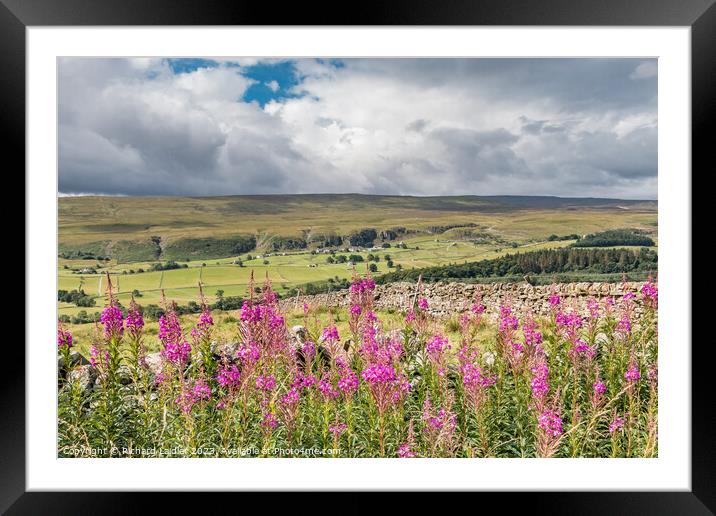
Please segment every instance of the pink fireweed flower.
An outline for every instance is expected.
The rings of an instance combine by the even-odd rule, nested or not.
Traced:
[[[240,313],[240,319],[245,322],[252,323],[258,323],[261,319],[261,306],[259,305],[253,306],[248,300],[244,300]]]
[[[213,319],[210,312],[207,307],[205,308],[200,315],[198,325],[201,326],[211,326],[214,324]]]
[[[499,328],[501,333],[509,334],[513,331],[518,329],[519,325],[519,321],[517,317],[513,315],[511,307],[502,305],[500,308],[500,324]]]
[[[375,282],[370,277],[360,278],[357,274],[354,278],[349,290],[350,294],[351,314],[354,318],[358,318],[361,313],[354,313],[353,306],[359,306],[364,311],[370,309],[373,303],[373,298],[375,286]]]
[[[596,375],[595,381],[592,386],[591,403],[593,408],[595,409],[600,406],[603,400],[603,397],[607,390],[606,384],[600,379],[598,371]]]
[[[486,376],[481,368],[473,364],[467,363],[460,368],[462,375],[463,386],[467,389],[479,387],[488,387],[494,385],[496,381],[496,378],[492,376]]]
[[[186,341],[176,342],[168,343],[162,351],[161,354],[165,359],[174,364],[185,364],[188,360],[191,350],[190,344]]]
[[[398,447],[397,454],[399,458],[412,458],[416,457],[416,455],[412,450],[410,444],[406,443],[403,443]]]
[[[261,375],[256,378],[255,384],[256,390],[262,390],[268,392],[272,391],[276,385],[276,381],[274,375]]]
[[[298,412],[298,408],[300,403],[300,393],[298,387],[292,386],[287,393],[280,398],[278,405],[279,414],[290,435],[292,433]]]
[[[397,451],[398,458],[413,458],[418,455],[412,450],[416,445],[416,441],[415,437],[413,419],[411,418],[408,429],[408,433],[406,442],[400,445]]]
[[[470,308],[471,312],[475,315],[482,315],[485,311],[486,308],[484,304],[480,303],[473,303]]]
[[[631,333],[632,329],[631,321],[629,313],[625,311],[622,316],[617,325],[617,329],[616,330],[623,338],[627,338]]]
[[[196,326],[191,330],[191,334],[195,339],[200,340],[204,340],[209,339],[211,332],[211,328],[214,324],[212,316],[208,308],[205,307],[202,311],[200,315]]]
[[[551,291],[548,300],[551,307],[554,308],[560,305],[561,303],[561,298],[557,293],[556,288],[554,285],[551,287]]]
[[[322,334],[321,340],[325,345],[329,352],[332,357],[338,356],[340,352],[340,336],[337,329],[335,325],[331,324],[331,325],[325,328]]]
[[[247,345],[240,346],[236,353],[237,356],[242,362],[245,366],[249,366],[255,363],[260,359],[261,354],[260,347],[254,342],[252,342]]]
[[[370,391],[379,413],[382,416],[391,405],[400,399],[405,387],[405,382],[399,379],[393,367],[383,364],[372,364],[362,371],[361,375],[368,385]]]
[[[211,391],[206,382],[202,379],[198,379],[183,386],[182,392],[175,400],[175,401],[182,411],[187,414],[190,413],[194,405],[203,401],[210,399],[211,395]]]
[[[588,331],[591,333],[595,331],[599,320],[600,314],[600,306],[598,301],[595,297],[590,297],[587,301],[586,305],[589,315],[587,319]]]
[[[655,389],[657,387],[658,379],[658,368],[657,364],[653,364],[647,371],[647,379],[651,387]]]
[[[547,409],[538,414],[538,427],[542,430],[549,436],[554,437],[558,437],[562,435],[563,429],[561,417],[559,411]]]
[[[238,368],[234,363],[229,365],[221,365],[218,371],[216,378],[218,384],[227,389],[234,389],[239,387],[241,383],[241,375]]]
[[[460,368],[460,372],[462,376],[462,381],[465,392],[465,396],[475,411],[479,410],[486,396],[486,390],[497,382],[495,376],[486,376],[481,368],[471,363],[464,363]]]
[[[611,317],[614,311],[615,303],[614,297],[610,296],[605,299],[604,304],[604,312],[607,317]]]
[[[366,292],[372,292],[375,288],[375,282],[369,277],[364,278],[356,278],[351,285],[350,289],[351,293],[356,294],[362,294]]]
[[[337,385],[340,392],[346,397],[352,396],[359,388],[359,380],[358,376],[354,371],[347,367],[342,367],[339,373],[339,379]]]
[[[127,317],[125,322],[126,328],[131,338],[136,340],[140,336],[144,326],[144,322],[142,314],[136,302],[132,299],[127,313]]]
[[[172,305],[163,316],[159,319],[159,332],[158,337],[163,346],[161,353],[166,360],[177,365],[185,364],[188,360],[191,349],[190,345],[183,336],[180,322]]]
[[[379,364],[373,364],[363,370],[362,375],[363,379],[371,385],[388,383],[394,381],[396,378],[395,370],[390,366]]]
[[[401,373],[395,383],[395,388],[392,396],[392,400],[394,403],[398,403],[404,400],[406,394],[411,391],[412,387],[408,378],[405,374]]]
[[[72,347],[73,341],[73,337],[70,331],[66,330],[59,322],[58,324],[57,337],[58,348],[60,349],[64,348],[68,349]]]
[[[636,382],[641,379],[641,374],[638,367],[635,363],[631,363],[627,371],[625,372],[624,377],[626,381],[632,384]]]
[[[573,313],[558,312],[555,321],[559,329],[563,330],[568,333],[573,334],[582,326],[583,320],[579,314]]]
[[[523,333],[526,346],[531,353],[542,351],[541,345],[543,337],[541,332],[537,328],[537,322],[532,317],[528,317],[525,321],[522,328]]]
[[[474,362],[477,358],[479,354],[477,350],[465,344],[457,351],[458,362],[462,365]]]
[[[330,425],[329,426],[329,432],[333,434],[336,438],[340,436],[342,433],[346,431],[348,427],[347,424],[343,423],[335,423]]]
[[[121,338],[124,329],[123,324],[123,316],[120,308],[115,303],[113,299],[110,305],[105,307],[100,316],[100,321],[104,326],[105,337],[109,339],[116,339]]]
[[[603,395],[606,391],[606,386],[603,381],[598,381],[593,384],[593,390],[595,394],[600,396]]]
[[[615,414],[612,421],[609,426],[609,433],[612,434],[619,430],[622,430],[625,422],[624,418],[620,417]]]
[[[549,369],[545,359],[540,359],[531,369],[532,376],[531,385],[531,390],[537,406],[539,408],[543,406],[550,389],[549,382]]]
[[[360,305],[355,304],[350,307],[350,313],[351,315],[356,317],[361,315],[362,311],[362,309]]]
[[[300,396],[299,389],[293,385],[286,394],[281,397],[281,403],[288,405],[292,405],[297,404],[300,400]]]
[[[310,375],[303,375],[302,373],[298,373],[295,378],[291,386],[296,388],[299,392],[309,388],[316,384],[317,380],[314,376]]]
[[[279,425],[278,421],[276,417],[273,413],[269,412],[264,415],[261,424],[262,427],[269,433]]]
[[[418,299],[417,305],[419,309],[423,311],[427,311],[429,308],[429,303],[427,299],[422,297]]]
[[[466,334],[469,328],[472,319],[471,318],[469,313],[462,313],[459,318],[459,322],[461,330],[461,333]]]
[[[310,341],[305,341],[300,349],[302,354],[307,361],[310,361],[316,354],[316,348],[314,343]]]
[[[335,399],[340,396],[340,391],[335,388],[332,384],[329,379],[324,377],[318,383],[317,388],[321,395],[324,401],[330,401]]]
[[[589,312],[589,317],[592,321],[596,321],[599,317],[599,313],[600,309],[599,306],[599,302],[595,298],[591,297],[587,300],[587,308]]]
[[[591,360],[596,354],[590,345],[580,338],[575,338],[572,343],[572,346],[569,352],[570,356],[575,357],[581,356],[585,356]]]
[[[90,349],[90,362],[91,366],[97,369],[104,369],[108,368],[110,356],[108,350],[100,348],[96,345],[92,345]]]
[[[338,330],[335,325],[330,325],[323,330],[322,337],[323,341],[337,341],[341,339],[339,335]]]
[[[263,291],[263,300],[266,305],[275,305],[278,300],[278,294],[272,290],[271,285],[268,278],[264,284]]]
[[[405,320],[406,324],[410,324],[415,321],[416,317],[415,311],[411,309],[406,313]]]
[[[544,403],[535,407],[538,413],[537,418],[537,439],[536,446],[538,456],[544,458],[551,457],[557,452],[563,432],[563,427],[560,408],[556,404],[559,398],[559,388],[550,406]]]
[[[643,300],[645,305],[651,308],[658,308],[658,285],[650,280],[642,286],[641,292]]]
[[[445,352],[452,348],[449,344],[448,338],[440,335],[433,335],[426,343],[426,352],[429,360],[434,366],[438,367],[438,371],[441,376],[444,374],[445,358]]]
[[[160,372],[155,375],[154,382],[155,385],[158,386],[162,385],[166,379],[166,376],[162,373]]]
[[[433,450],[451,448],[453,443],[454,432],[457,426],[457,418],[456,414],[444,408],[441,408],[435,411],[428,397],[423,404],[423,412],[422,416],[423,426],[426,441],[430,444]]]

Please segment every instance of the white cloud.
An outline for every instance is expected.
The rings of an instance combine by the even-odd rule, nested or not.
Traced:
[[[291,92],[300,96],[271,101],[263,107],[239,101],[253,81],[242,74],[241,65],[256,65],[256,60],[227,59],[218,66],[175,75],[164,60],[67,59],[60,62],[60,191],[68,192],[199,195],[264,193],[353,192],[430,195],[439,194],[531,194],[652,198],[656,197],[656,96],[655,61],[613,60],[458,60],[390,59],[344,60],[341,67],[314,60],[299,60],[295,65],[302,80]],[[264,82],[273,92],[280,90],[277,80]]]
[[[653,61],[646,61],[639,64],[630,75],[629,77],[634,80],[647,79],[652,78],[657,76],[658,72],[658,67],[657,63],[654,59]]]

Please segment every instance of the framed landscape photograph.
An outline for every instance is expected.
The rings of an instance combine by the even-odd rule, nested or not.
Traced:
[[[6,2],[8,54],[7,106],[16,97],[7,118],[26,128],[27,228],[26,313],[25,376],[11,386],[13,430],[5,436],[6,507],[18,514],[72,510],[80,491],[421,490],[603,492],[539,498],[552,513],[610,512],[627,502],[650,512],[709,514],[713,507],[713,445],[708,438],[713,399],[697,372],[699,350],[691,345],[691,169],[706,150],[706,127],[713,122],[715,8],[703,1],[631,12],[608,14],[588,3],[565,18],[526,11],[506,17],[496,6],[464,6],[471,15],[398,10],[357,27],[249,26],[249,18],[219,18],[232,10],[175,10],[174,27],[151,26],[167,13],[157,4],[141,15],[117,4],[62,12]],[[132,499],[104,493],[95,504],[125,512]],[[26,84],[26,116],[16,99]],[[209,27],[215,20],[243,26]]]

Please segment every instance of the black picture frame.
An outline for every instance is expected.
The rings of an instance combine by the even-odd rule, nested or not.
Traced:
[[[455,0],[404,0],[362,2],[350,5],[333,2],[287,3],[279,8],[271,3],[228,1],[152,0],[0,0],[0,124],[6,165],[10,156],[17,170],[25,168],[25,29],[29,26],[142,25],[457,25],[691,26],[692,39],[692,169],[706,169],[713,145],[716,101],[716,0],[491,0],[487,1]],[[714,436],[714,402],[710,356],[711,340],[692,347],[692,490],[688,492],[615,492],[510,494],[511,500],[527,503],[540,512],[552,514],[713,514],[716,510],[716,440]],[[6,367],[0,377],[2,400],[0,404],[0,510],[9,514],[125,514],[142,507],[141,494],[117,493],[25,493],[25,352],[23,346],[5,344],[5,358],[12,367]],[[366,504],[362,495],[350,494],[340,504],[357,510]],[[174,493],[163,508],[167,513],[174,504],[184,506],[187,494]],[[226,504],[225,498],[214,493],[209,506]],[[691,171],[683,171],[685,182],[694,176]],[[491,494],[480,494],[485,503]]]

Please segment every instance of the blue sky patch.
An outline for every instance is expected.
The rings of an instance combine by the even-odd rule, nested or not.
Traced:
[[[212,60],[199,58],[169,58],[167,61],[171,69],[174,74],[189,73],[201,68],[214,68],[220,66],[217,62]]]
[[[257,82],[248,88],[243,97],[244,102],[256,102],[262,107],[269,102],[273,100],[280,100],[288,98],[296,98],[302,96],[289,90],[300,83],[301,79],[293,61],[286,61],[277,63],[260,63],[256,65],[241,68],[242,74],[248,78],[255,80]],[[277,82],[278,88],[273,88],[270,86],[273,81]]]

